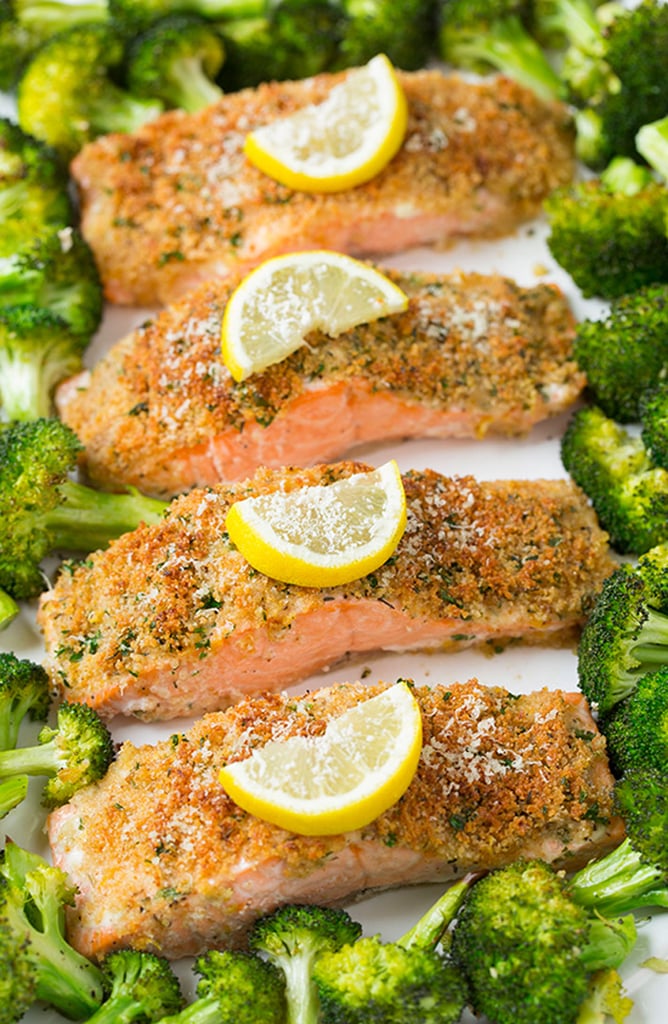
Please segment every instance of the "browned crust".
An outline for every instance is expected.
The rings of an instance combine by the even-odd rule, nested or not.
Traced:
[[[236,282],[205,284],[121,341],[99,364],[79,391],[68,389],[60,413],[86,446],[86,469],[94,480],[106,486],[134,485],[146,492],[162,493],[161,481],[172,479],[171,493],[216,480],[197,479],[198,467],[188,462],[187,452],[204,448],[212,439],[231,435],[242,449],[250,427],[267,427],[278,417],[291,416],[291,408],[313,387],[335,388],[341,384],[397,397],[405,406],[408,423],[413,404],[440,411],[451,418],[453,434],[520,433],[538,419],[569,406],[585,384],[573,357],[574,318],[560,290],[546,283],[527,289],[500,275],[400,273],[385,271],[410,297],[407,312],[356,328],[333,339],[319,332],[309,337],[309,343],[280,363],[238,385],[233,382],[220,356],[220,329],[224,306]],[[321,443],[331,444],[328,431]]]
[[[295,698],[281,695],[259,697],[198,721],[189,731],[153,746],[137,748],[127,742],[102,784],[78,793],[70,805],[50,816],[50,834],[55,860],[70,871],[81,892],[69,935],[85,953],[95,955],[130,942],[174,957],[233,942],[258,913],[309,892],[309,876],[314,876],[309,899],[322,902],[318,882],[328,875],[337,899],[349,898],[360,888],[455,876],[470,869],[488,869],[522,856],[540,856],[561,866],[575,866],[620,841],[620,823],[613,819],[610,776],[603,742],[580,695],[544,690],[517,698],[501,687],[485,688],[473,680],[465,684],[414,688],[423,716],[424,746],[417,773],[402,799],[360,832],[310,838],[290,833],[241,811],[219,786],[218,771],[224,763],[246,757],[269,739],[320,735],[330,718],[380,691],[384,685],[343,684]],[[353,848],[360,867],[353,877],[337,877],[345,849]],[[410,864],[411,873],[393,877],[396,862]]]
[[[289,246],[291,237],[300,247],[337,246],[331,239],[345,224],[351,252],[393,251],[392,225],[410,217],[448,220],[450,228],[425,241],[452,241],[458,234],[501,235],[537,212],[544,195],[573,176],[573,132],[565,106],[545,104],[528,90],[503,77],[476,84],[433,70],[400,74],[410,109],[405,144],[386,169],[367,184],[331,196],[291,192],[248,164],[240,150],[246,133],[253,127],[322,99],[345,72],[297,82],[270,83],[226,97],[197,114],[167,113],[131,136],[109,135],[85,147],[71,165],[81,195],[83,232],[93,246],[111,301],[143,305],[170,301],[192,284],[194,276],[209,277],[238,265],[247,267]],[[364,230],[387,220],[387,249],[364,249]],[[482,218],[479,210],[490,205],[490,215]]]
[[[68,695],[103,705],[106,693],[150,691],[160,677],[167,709],[170,691],[176,701],[180,673],[202,678],[231,643],[240,657],[269,642],[291,642],[291,628],[309,613],[335,607],[342,600],[379,603],[417,623],[443,620],[453,624],[447,638],[453,646],[471,645],[482,635],[490,638],[531,637],[549,630],[570,629],[582,623],[605,577],[614,569],[604,534],[584,496],[569,480],[480,482],[471,477],[446,477],[430,470],[404,474],[408,513],[407,529],[394,555],[379,570],[345,587],[313,589],[281,584],[254,571],[229,541],[224,524],[229,503],[246,495],[331,481],[368,467],[348,462],[306,469],[260,470],[250,481],[193,492],[174,501],[163,523],[151,527],[141,526],[70,572],[63,572],[42,603],[38,617],[45,636],[48,667],[55,681]],[[265,681],[256,680],[256,689],[286,685],[284,678],[273,678],[268,662]],[[340,656],[333,636],[327,654]]]

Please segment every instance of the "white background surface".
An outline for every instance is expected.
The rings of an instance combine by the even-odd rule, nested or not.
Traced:
[[[331,671],[310,678],[293,691],[357,678],[368,670],[367,682],[408,676],[421,683],[464,681],[474,676],[486,684],[502,685],[517,693],[543,687],[576,689],[576,657],[574,651],[516,648],[491,657],[474,652],[368,656],[334,667]],[[470,441],[413,441],[400,444],[367,446],[354,454],[377,466],[390,457],[396,457],[402,469],[430,467],[448,474],[472,473],[482,479],[564,476],[559,454],[559,439],[568,418],[567,414],[538,427],[525,439]],[[529,286],[541,279],[555,281],[564,289],[578,317],[599,317],[604,305],[596,301],[584,302],[571,281],[554,263],[545,244],[545,224],[538,222],[521,229],[515,236],[493,244],[462,244],[443,254],[418,249],[386,261],[399,269],[423,269],[446,273],[454,269],[504,273]],[[652,918],[639,921],[639,941],[635,952],[623,971],[628,994],[636,1001],[629,1024],[664,1024],[668,1017],[668,977],[639,966],[648,955],[668,957],[668,913],[658,913]],[[400,936],[442,891],[439,886],[419,886],[377,895],[348,906],[367,934],[378,932],[388,941]],[[0,830],[17,842],[45,854],[44,813],[39,804],[40,780],[32,780],[28,801],[0,822]],[[0,637],[0,649],[13,650],[18,656],[41,660],[42,645],[34,620],[34,607],[25,605],[20,616]],[[103,325],[89,350],[87,361],[91,366],[112,343],[145,319],[147,310],[108,309]],[[151,742],[189,726],[187,721],[151,725],[118,719],[110,723],[115,740],[132,739],[134,743]],[[63,1019],[54,1011],[34,1008],[24,1019],[27,1024],[56,1024]],[[186,993],[191,994],[194,981],[188,961],[177,965]],[[35,734],[28,729],[22,734],[25,742]]]

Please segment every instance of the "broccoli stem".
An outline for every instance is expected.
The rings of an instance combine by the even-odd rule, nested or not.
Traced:
[[[635,945],[638,937],[634,919],[630,913],[625,916],[614,920],[595,916],[592,921],[588,939],[581,951],[581,959],[587,970],[592,972],[607,968],[619,968]]]
[[[196,112],[206,106],[220,99],[222,91],[205,73],[198,58],[194,57],[176,61],[171,71],[171,78],[177,86],[180,97],[180,107],[189,112]]]
[[[0,778],[23,774],[41,776],[51,776],[56,774],[62,766],[62,758],[55,737],[47,742],[35,745],[5,750],[0,750]]]
[[[81,368],[80,356],[73,350],[72,341],[68,339],[60,343],[56,342],[53,347],[39,352],[16,350],[5,351],[0,354],[0,372],[4,386],[0,386],[5,413],[10,420],[19,421],[47,418],[51,415],[51,393],[58,383]]]
[[[123,994],[113,995],[96,1011],[91,1020],[95,1024],[132,1024],[132,1022],[153,1019],[148,1017],[144,1014],[142,1006],[132,994]]]
[[[454,919],[475,876],[471,874],[466,876],[459,882],[451,886],[429,909],[412,928],[396,942],[405,948],[417,947],[426,948],[433,948],[439,942],[448,926]]]
[[[0,781],[0,818],[3,817],[11,810],[26,798],[29,779],[27,775],[18,775]]]
[[[44,515],[42,523],[49,533],[54,548],[91,551],[106,546],[110,540],[134,529],[141,520],[151,526],[159,522],[168,503],[142,495],[135,488],[129,488],[127,493],[117,494],[102,492],[67,479],[58,489],[63,499],[61,504]]]
[[[664,665],[668,659],[668,615],[648,606],[646,618],[641,627],[639,635],[639,642],[631,647],[632,656],[641,664],[644,673],[646,665]]]
[[[223,20],[232,20],[258,17],[265,14],[267,5],[265,0],[197,0],[195,5],[196,13],[208,18],[219,18]]]
[[[162,112],[163,106],[159,101],[138,99],[120,89],[109,86],[105,92],[103,98],[96,103],[92,103],[89,111],[91,123],[97,133],[110,133],[114,132],[131,133],[135,131],[148,121],[154,119]]]
[[[570,881],[569,889],[576,902],[595,909],[605,916],[613,916],[626,913],[643,906],[668,906],[668,892],[661,869],[642,860],[627,838],[610,853],[586,866],[575,874]]]
[[[15,14],[22,27],[34,33],[39,39],[45,39],[69,27],[77,21],[107,21],[109,17],[108,0],[88,0],[84,3],[79,2],[73,4],[67,0],[13,0]]]
[[[12,620],[18,615],[19,607],[12,597],[5,591],[0,588],[0,631],[7,627]]]
[[[660,120],[652,122],[641,127],[636,136],[635,141],[637,150],[662,177],[668,179],[668,115]]]
[[[578,49],[593,56],[602,56],[605,48],[600,24],[596,17],[590,0],[558,0],[553,5],[553,12],[545,18],[546,27],[561,33],[565,36],[569,43],[576,45]]]

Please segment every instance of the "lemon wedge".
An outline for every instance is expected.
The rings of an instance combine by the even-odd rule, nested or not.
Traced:
[[[406,682],[400,681],[377,695],[367,699],[329,722],[324,733],[314,737],[294,736],[284,740],[273,740],[254,750],[248,758],[226,765],[220,772],[220,781],[230,797],[247,812],[293,832],[308,835],[326,835],[359,829],[370,823],[398,800],[408,787],[416,771],[422,747],[422,722],[419,706]]]
[[[406,498],[399,468],[394,459],[377,469],[355,474],[330,484],[301,487],[289,492],[277,491],[244,499],[232,504],[228,512],[225,525],[231,540],[254,569],[281,582],[310,587],[336,586],[356,580],[378,568],[395,550],[406,526]]]
[[[353,187],[371,179],[385,167],[400,148],[406,131],[408,113],[406,97],[392,65],[385,55],[379,54],[363,66],[350,70],[342,82],[334,86],[323,102],[305,107],[293,114],[258,127],[245,136],[244,151],[249,161],[269,176],[292,189],[315,192],[335,192]]]
[[[221,328],[221,355],[234,379],[240,381],[282,360],[302,345],[308,332],[318,329],[333,337],[355,326],[405,310],[409,299],[392,281],[369,265],[339,253],[328,251],[296,252],[267,260],[246,276],[234,291],[226,305]]]

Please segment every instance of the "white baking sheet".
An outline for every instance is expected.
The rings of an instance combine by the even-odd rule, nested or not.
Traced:
[[[474,676],[486,684],[502,685],[517,693],[542,687],[577,688],[576,659],[574,651],[516,648],[492,657],[474,652],[451,654],[386,654],[360,658],[308,679],[294,691],[366,676],[367,681],[410,677],[422,683],[463,681]],[[366,446],[355,454],[377,466],[390,457],[396,457],[402,469],[430,467],[447,474],[472,473],[483,479],[564,476],[559,454],[559,440],[568,416],[562,416],[538,427],[525,439],[470,441],[413,441],[400,444]],[[508,274],[527,286],[541,279],[555,281],[566,292],[578,317],[598,317],[605,307],[598,301],[584,301],[570,279],[554,263],[545,244],[546,226],[541,220],[521,228],[516,235],[498,242],[462,244],[442,254],[421,248],[387,260],[387,265],[402,269],[421,269],[445,273],[457,269]],[[648,956],[668,957],[668,913],[639,919],[639,939],[636,950],[622,971],[627,989],[635,1004],[629,1024],[665,1024],[667,1017],[668,977],[641,966]],[[376,895],[350,905],[350,912],[363,924],[366,934],[379,933],[388,941],[404,932],[441,892],[439,886],[420,886]],[[47,855],[43,829],[44,813],[39,804],[40,780],[32,780],[28,800],[0,822],[0,832],[23,845]],[[111,344],[146,318],[147,310],[109,308],[86,357],[91,366]],[[42,648],[32,606],[24,606],[19,617],[0,637],[0,649],[14,651],[18,656],[41,660]],[[153,742],[188,725],[188,721],[151,725],[118,719],[110,724],[116,741]],[[35,1008],[24,1017],[26,1024],[56,1024],[63,1019],[54,1011]],[[176,965],[187,995],[193,992],[194,980],[188,960]],[[0,116],[12,107],[0,96]],[[36,734],[27,726],[23,736],[26,741]]]

